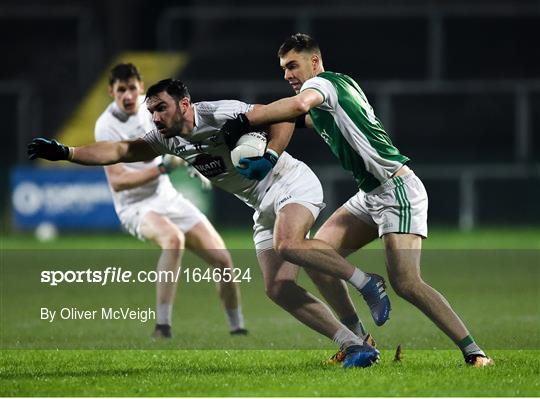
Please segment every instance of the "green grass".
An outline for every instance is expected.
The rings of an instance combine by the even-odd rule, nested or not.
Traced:
[[[154,284],[114,284],[103,287],[84,284],[71,284],[49,287],[39,282],[39,272],[46,268],[56,269],[111,265],[135,269],[153,269],[157,253],[149,244],[141,243],[126,235],[96,235],[62,236],[55,242],[38,243],[29,235],[2,236],[2,264],[0,284],[0,396],[380,396],[540,396],[540,247],[538,229],[488,229],[465,233],[444,229],[434,229],[424,244],[423,273],[425,279],[445,294],[478,341],[496,361],[496,368],[478,370],[465,367],[460,354],[449,340],[420,313],[390,291],[393,308],[391,320],[380,329],[374,326],[361,299],[351,292],[357,308],[382,350],[382,361],[370,369],[352,370],[321,366],[321,361],[332,354],[334,347],[330,341],[307,329],[266,298],[250,241],[250,231],[224,231],[224,237],[237,264],[252,269],[253,281],[242,284],[243,305],[250,333],[249,337],[230,337],[214,288],[210,283],[181,283],[174,310],[174,338],[167,342],[152,342],[149,337],[154,322],[122,321],[57,321],[53,323],[39,320],[39,307],[73,306],[81,309],[108,306],[153,307]],[[351,261],[368,270],[385,274],[380,240],[351,257]],[[399,343],[404,349],[404,360],[400,363],[392,362],[393,352]],[[317,292],[302,273],[299,281],[308,291]],[[201,264],[189,254],[184,260],[184,267]]]
[[[540,249],[540,228],[532,227],[512,228],[508,227],[498,228],[481,228],[471,231],[463,232],[455,229],[438,227],[430,229],[428,239],[423,242],[424,248],[429,249]],[[5,249],[67,249],[82,248],[89,249],[93,248],[100,249],[130,249],[151,248],[150,244],[139,241],[126,234],[62,234],[59,239],[49,242],[38,242],[32,234],[26,234],[18,233],[4,236],[0,238],[0,245]],[[251,228],[246,228],[242,230],[219,229],[228,247],[232,249],[252,249]],[[366,248],[382,248],[381,240],[375,240]]]
[[[331,352],[316,350],[218,351],[4,351],[0,370],[1,382],[0,395],[5,396],[21,395],[28,396],[102,396],[340,396],[538,396],[540,392],[538,351],[492,351],[497,363],[496,367],[488,369],[472,369],[465,366],[456,351],[433,351],[423,350],[405,351],[401,363],[393,363],[391,351],[382,351],[383,360],[377,366],[367,369],[344,370],[335,366],[322,366],[321,361]]]

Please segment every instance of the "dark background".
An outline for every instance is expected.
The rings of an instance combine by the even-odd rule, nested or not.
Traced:
[[[4,123],[1,149],[3,214],[7,213],[9,168],[25,162],[24,145],[33,136],[54,134],[95,80],[117,53],[128,50],[183,51],[190,55],[190,64],[177,75],[189,84],[194,101],[234,98],[250,102],[264,103],[292,94],[282,75],[275,53],[285,37],[300,30],[311,34],[320,42],[326,69],[345,73],[358,80],[398,148],[413,160],[412,166],[424,181],[430,196],[430,222],[458,226],[521,224],[537,226],[540,222],[540,29],[540,1],[471,1],[465,2],[409,1],[258,1],[193,1],[146,0],[114,1],[22,1],[4,0],[0,8],[0,112]],[[352,179],[343,171],[319,137],[308,131],[296,133],[289,151],[313,167],[322,179],[330,211],[356,192]],[[215,222],[220,224],[243,224],[251,211],[231,196],[214,190]]]

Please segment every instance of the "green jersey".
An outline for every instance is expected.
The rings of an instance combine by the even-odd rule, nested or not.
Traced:
[[[375,115],[372,108],[363,92],[355,81],[347,75],[331,72],[323,72],[316,77],[309,79],[303,84],[301,91],[308,89],[314,89],[320,92],[324,98],[323,103],[309,111],[314,127],[317,132],[330,147],[332,151],[338,158],[345,169],[352,171],[359,188],[365,192],[371,191],[387,180],[410,159],[402,155],[392,143],[381,122]]]

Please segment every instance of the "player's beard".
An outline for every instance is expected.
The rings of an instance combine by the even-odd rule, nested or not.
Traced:
[[[184,120],[183,116],[179,110],[177,108],[177,110],[174,115],[171,122],[171,126],[166,128],[163,134],[164,138],[171,138],[175,136],[179,136],[182,135],[182,130],[184,126]]]

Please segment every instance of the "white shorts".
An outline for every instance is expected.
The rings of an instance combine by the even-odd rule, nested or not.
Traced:
[[[270,186],[263,197],[253,216],[254,224],[254,232],[253,237],[257,253],[273,247],[273,233],[275,221],[279,210],[288,204],[293,203],[300,204],[308,209],[316,220],[320,212],[325,206],[323,199],[323,191],[322,186],[319,180],[309,167],[302,162],[296,160],[293,165],[280,171],[280,176]]]
[[[377,188],[367,193],[359,192],[343,205],[349,212],[370,225],[378,228],[379,238],[388,233],[405,233],[416,234],[426,238],[428,233],[427,222],[428,198],[422,181],[412,172],[404,176],[400,176],[390,179]]]
[[[131,204],[122,212],[118,216],[124,228],[132,235],[143,241],[145,240],[140,231],[142,222],[145,216],[148,212],[153,211],[161,215],[166,217],[184,233],[188,232],[198,223],[206,218],[194,204],[179,193],[174,190],[174,194],[168,195],[156,195],[135,203]]]

